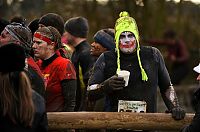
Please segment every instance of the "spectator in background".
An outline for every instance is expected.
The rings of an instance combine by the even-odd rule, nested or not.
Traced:
[[[91,49],[90,51],[91,55],[95,56],[96,58],[96,59],[104,52],[110,50],[115,50],[114,35],[114,29],[108,28],[106,29],[102,29],[97,32],[96,33],[93,38],[94,40],[94,41],[91,45]]]
[[[152,45],[163,45],[167,46],[167,58],[171,63],[172,64],[171,69],[170,75],[171,79],[173,85],[179,85],[184,78],[188,75],[189,71],[189,53],[187,48],[183,40],[179,38],[177,38],[177,36],[174,30],[166,30],[164,34],[164,39],[153,39],[145,41],[146,42]]]
[[[191,102],[194,110],[195,110],[195,115],[190,125],[184,127],[181,131],[182,132],[200,132],[200,126],[199,128],[200,120],[200,84],[198,88],[197,88],[192,96]],[[198,81],[200,82],[200,62],[198,66],[194,67],[194,71],[198,73],[197,80]]]
[[[39,19],[38,23],[39,25],[39,27],[50,26],[51,26],[57,29],[59,32],[61,36],[61,38],[64,34],[63,35],[64,31],[64,21],[63,17],[58,14],[54,13],[48,13],[44,15]],[[71,59],[71,57],[73,50],[70,46],[65,43],[62,43],[62,47],[56,52],[59,54],[63,57],[70,59]]]
[[[88,82],[89,76],[89,72],[92,67],[94,62],[94,58],[90,55],[90,51],[91,47],[89,43],[87,41],[87,37],[89,29],[88,21],[86,18],[82,17],[73,17],[66,21],[65,26],[66,35],[68,40],[68,44],[72,45],[75,49],[75,51],[73,52],[71,60],[74,65],[76,70],[77,80],[77,87],[76,100],[76,104],[75,111],[80,111],[85,110],[86,102],[86,89]]]
[[[64,21],[63,17],[55,13],[48,13],[46,14],[45,14],[40,18],[38,22],[40,28],[41,27],[45,27],[43,26],[47,27],[45,26],[51,26],[55,28],[59,31],[60,35],[62,36],[64,32]]]
[[[133,105],[136,103],[134,101],[138,101],[137,104],[141,106],[144,101],[147,105],[143,107],[144,111],[142,112],[155,113],[157,110],[157,90],[158,86],[159,86],[162,97],[168,109],[172,113],[172,117],[177,120],[183,119],[185,115],[184,111],[179,105],[178,99],[175,91],[171,83],[169,75],[167,70],[165,66],[165,63],[159,50],[153,47],[148,47],[140,45],[138,28],[134,19],[129,16],[128,12],[124,11],[120,13],[120,18],[116,19],[115,30],[115,35],[116,51],[111,51],[105,52],[99,57],[94,66],[89,82],[88,90],[89,92],[88,96],[94,99],[101,95],[105,95],[107,104],[106,105],[106,111],[113,112],[119,111],[119,100],[130,101],[129,105]],[[126,70],[130,72],[128,86],[125,87],[125,82],[123,77],[118,77],[117,73],[121,70]],[[123,106],[126,107],[126,105]]]
[[[91,49],[90,51],[91,55],[95,57],[95,60],[97,60],[100,55],[106,51],[115,50],[114,33],[114,29],[108,28],[104,29],[102,29],[96,32],[94,36],[93,37],[94,41],[91,45]],[[99,100],[95,101],[92,98],[91,100],[89,99],[88,103],[88,107],[91,107],[87,109],[89,110],[93,110],[94,108],[94,111],[104,111],[104,107],[105,99],[103,95],[103,99],[101,96]]]
[[[32,35],[30,29],[26,26],[19,23],[15,23],[15,22],[6,26],[4,30],[2,32],[0,38],[0,45],[2,45],[10,43],[10,42],[14,42],[20,45],[25,49],[26,55],[26,67],[27,71],[26,71],[28,75],[30,80],[31,80],[32,88],[37,92],[44,97],[45,97],[45,87],[44,82],[41,71],[40,70],[38,66],[30,55],[30,53],[32,45]]]
[[[39,58],[38,64],[42,72],[45,81],[46,91],[46,108],[47,112],[70,112],[74,111],[76,95],[76,75],[74,67],[70,60],[57,55],[56,52],[62,45],[61,42],[61,38],[60,34],[57,29],[51,26],[46,26],[48,27],[42,27],[35,31],[33,39],[34,43],[32,47],[34,52],[34,55],[38,58]]]
[[[25,61],[26,57],[25,53],[24,48],[19,45],[15,43],[11,43],[0,46],[0,61],[3,62],[0,66],[0,102],[0,126],[1,132],[47,132],[48,123],[44,100],[38,93],[32,90],[30,81],[24,69],[25,67]]]

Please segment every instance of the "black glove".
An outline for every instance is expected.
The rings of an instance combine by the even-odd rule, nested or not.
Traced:
[[[198,88],[194,90],[194,93],[192,90],[192,94],[191,92],[190,97],[191,105],[195,112],[199,111],[198,112],[200,111],[199,107],[200,105],[200,88]]]
[[[110,93],[115,90],[119,90],[123,89],[123,88],[125,85],[125,81],[123,77],[117,77],[117,75],[115,75],[111,77],[106,80],[102,83],[100,84],[103,89],[105,93]]]
[[[184,109],[183,109],[180,107],[175,107],[173,108],[172,108],[171,112],[172,114],[172,118],[176,119],[174,120],[179,120],[184,119],[185,115],[185,113]]]

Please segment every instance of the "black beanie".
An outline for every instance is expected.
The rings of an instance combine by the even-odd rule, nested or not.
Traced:
[[[10,44],[6,44],[0,47],[0,61],[2,62],[0,66],[0,72],[7,72],[22,71],[24,69],[25,65],[25,52],[23,47],[18,44],[14,43],[8,43]]]
[[[33,20],[28,24],[29,29],[30,29],[32,33],[33,35],[38,28],[39,28],[39,24],[38,23],[39,19],[37,18]]]
[[[114,34],[114,29],[108,28],[109,29],[104,29],[100,30],[95,34],[93,38],[94,38],[95,42],[96,42],[103,46],[103,47],[108,49],[109,50],[113,50],[115,49]]]
[[[61,35],[62,36],[64,32],[64,19],[59,15],[55,13],[50,13],[43,15],[39,20],[39,22],[37,23],[42,24],[46,26],[51,26],[57,29]]]
[[[85,38],[87,37],[89,29],[88,20],[86,18],[82,17],[73,17],[66,21],[65,26],[64,26],[66,31],[70,33],[72,35],[76,37]]]

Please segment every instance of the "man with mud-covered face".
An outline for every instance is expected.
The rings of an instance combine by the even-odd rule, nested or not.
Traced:
[[[105,52],[100,56],[95,64],[91,75],[89,81],[88,91],[89,99],[94,100],[100,98],[104,95],[106,96],[106,100],[105,111],[109,111],[116,112],[124,111],[141,112],[153,113],[157,112],[157,88],[159,87],[162,97],[169,112],[171,112],[174,119],[177,120],[183,119],[185,115],[185,111],[180,107],[177,96],[170,79],[163,57],[158,49],[153,47],[147,46],[141,46],[139,42],[139,34],[136,22],[128,13],[124,11],[120,13],[120,18],[116,20],[115,29],[115,37],[116,51],[111,51]],[[118,74],[121,70],[125,70],[130,72],[129,80],[127,86],[125,86],[125,82],[123,77],[119,77]],[[126,105],[131,106],[135,106],[127,109]]]

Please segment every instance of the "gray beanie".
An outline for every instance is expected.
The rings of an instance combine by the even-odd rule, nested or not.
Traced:
[[[88,34],[89,29],[88,20],[86,18],[82,17],[72,17],[74,18],[69,18],[71,19],[67,20],[64,26],[65,30],[71,34],[72,35],[76,37],[86,38]]]
[[[95,42],[96,42],[103,46],[103,47],[108,49],[109,50],[113,50],[115,49],[114,34],[114,29],[108,28],[107,29],[103,29],[98,31],[94,36],[93,39],[94,37]]]

